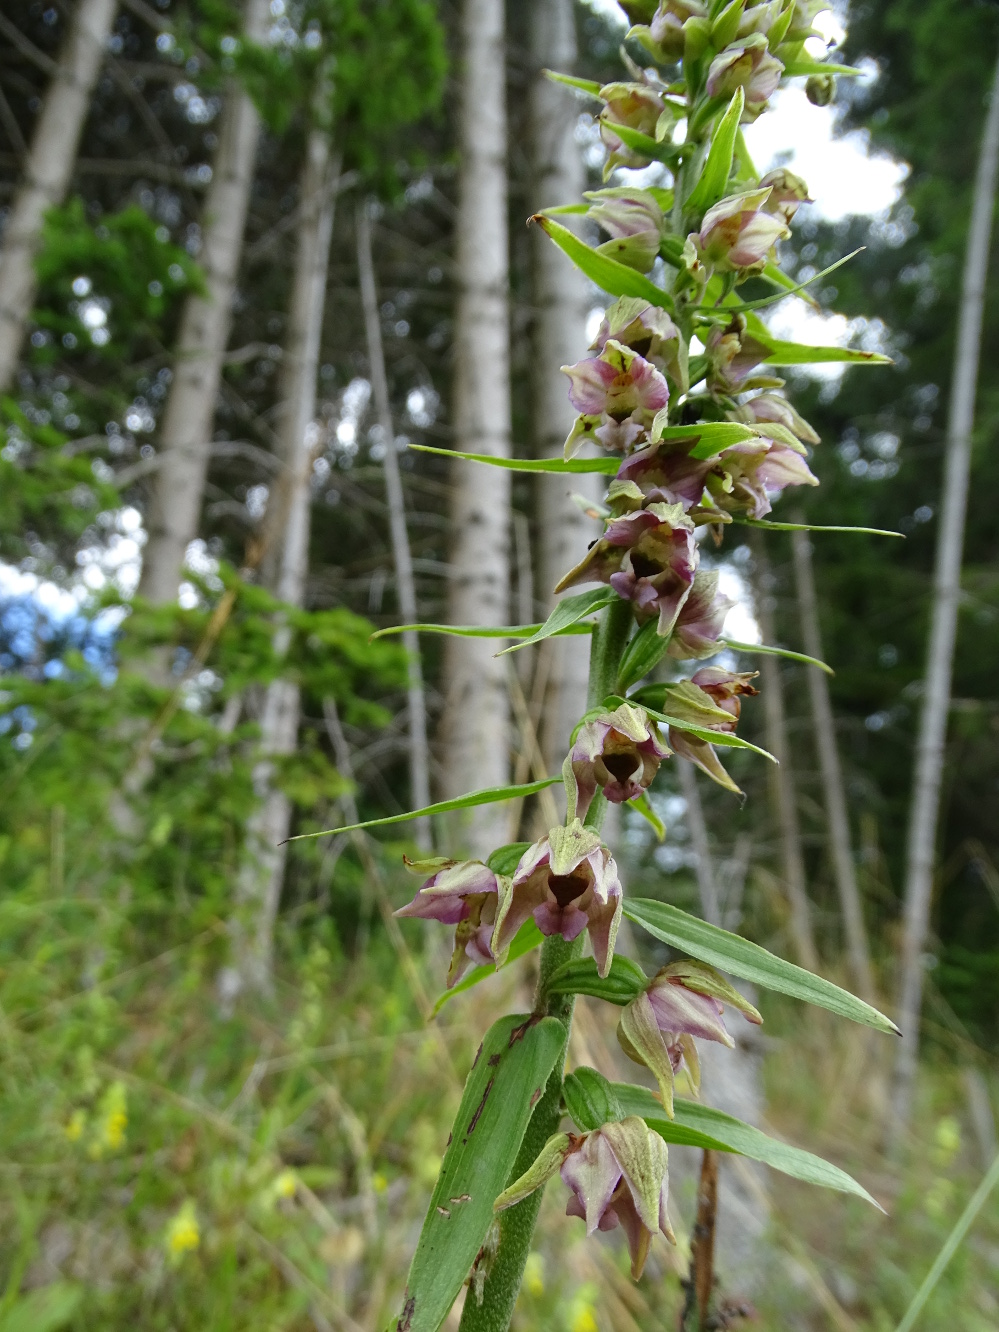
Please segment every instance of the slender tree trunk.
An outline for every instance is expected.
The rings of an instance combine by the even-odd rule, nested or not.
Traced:
[[[777,765],[770,765],[771,794],[779,828],[784,882],[790,908],[790,928],[799,963],[809,969],[817,970],[818,962],[807,891],[793,772],[791,768],[782,677],[777,658],[765,654],[760,657],[767,747],[777,760]],[[774,622],[772,598],[765,585],[768,579],[769,567],[761,547],[758,543],[754,554],[761,573],[757,610],[764,642],[774,643]]]
[[[534,446],[536,457],[560,456],[575,415],[568,398],[568,382],[558,367],[578,361],[586,352],[587,281],[538,227],[532,235],[532,393]],[[573,71],[577,57],[573,0],[547,0],[530,8],[531,57],[534,75],[530,90],[531,203],[533,211],[577,201],[585,188],[585,170],[574,133],[580,107],[572,92],[544,77],[542,70]],[[569,484],[563,477],[540,475],[535,488],[538,538],[538,587],[545,614],[554,606],[553,587],[583,556],[589,542],[598,534],[597,526],[571,498],[573,491],[597,502],[601,494],[599,477],[579,475]],[[568,637],[551,640],[552,655],[541,742],[549,773],[559,770],[572,729],[585,709],[588,668],[587,640]]]
[[[316,385],[338,167],[332,156],[328,133],[316,128],[308,137],[303,171],[296,257],[289,310],[287,339],[281,365],[279,436],[283,475],[270,502],[279,536],[271,579],[276,596],[293,607],[303,604],[307,573],[310,526],[310,481],[317,440],[315,423]],[[263,992],[271,985],[274,928],[286,862],[286,849],[282,844],[289,832],[291,809],[289,798],[274,785],[274,760],[295,752],[300,710],[300,689],[295,681],[280,677],[267,686],[260,724],[261,758],[253,773],[254,785],[261,803],[247,825],[247,856],[240,875],[234,955],[242,984]],[[287,651],[291,630],[280,624],[275,643],[279,655]]]
[[[375,405],[385,450],[383,463],[399,612],[404,624],[413,624],[419,619],[411,553],[406,523],[405,506],[390,403],[372,251],[370,206],[362,201],[356,212],[358,266],[369,363]],[[415,631],[407,631],[402,638],[408,655],[408,717],[411,808],[422,808],[430,803],[429,756],[427,737],[427,715],[418,636]],[[413,826],[423,850],[431,846],[429,819],[421,819]]]
[[[462,15],[463,60],[460,113],[461,172],[456,245],[458,296],[455,326],[454,446],[460,450],[510,456],[510,411],[504,11],[503,0],[465,0]],[[487,639],[448,638],[445,645],[442,750],[445,795],[506,783],[509,775],[509,710],[505,661],[495,657],[503,642]],[[452,473],[451,528],[453,535],[448,611],[451,624],[506,624],[509,588],[510,482],[507,471],[456,460]],[[472,854],[486,854],[505,840],[506,815],[499,804],[474,809],[462,826],[463,838]]]
[[[80,138],[117,8],[117,0],[79,0],[34,130],[23,183],[16,196],[6,227],[0,257],[0,393],[11,387],[36,291],[34,260],[45,212],[63,201],[70,182]]]
[[[903,936],[897,1022],[904,1033],[897,1057],[893,1103],[897,1127],[908,1124],[917,1064],[924,949],[929,922],[934,860],[960,594],[960,582],[983,312],[999,159],[999,63],[990,93],[978,163],[963,276],[947,433],[947,447],[936,557],[933,607],[918,740],[908,840]]]
[[[677,759],[677,771],[683,796],[686,802],[687,825],[696,859],[696,873],[702,917],[712,925],[721,926],[722,921],[714,870],[703,807],[693,765]]]
[[[829,847],[842,914],[849,964],[853,982],[862,998],[872,1001],[875,991],[869,948],[855,866],[845,789],[826,674],[817,668],[807,667],[813,722],[822,778],[828,828]],[[797,531],[791,535],[799,612],[805,651],[819,660],[823,656],[810,544],[806,532]]]
[[[236,85],[230,88],[223,111],[211,185],[206,200],[200,261],[207,288],[206,295],[189,294],[182,315],[173,376],[159,433],[160,465],[155,477],[147,522],[149,538],[144,552],[139,594],[156,604],[170,603],[176,598],[187,546],[197,533],[209,457],[213,419],[231,321],[231,310],[242,247],[259,130],[259,118],[249,95]],[[268,13],[267,0],[246,0],[245,29],[248,36],[260,38]]]

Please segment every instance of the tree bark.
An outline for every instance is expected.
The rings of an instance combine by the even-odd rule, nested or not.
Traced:
[[[790,909],[790,928],[799,963],[810,970],[817,970],[818,962],[808,898],[793,774],[790,763],[783,684],[777,657],[761,655],[761,669],[766,741],[767,747],[777,760],[777,765],[770,765],[771,796],[778,822],[784,883]],[[758,616],[764,642],[774,643],[773,599],[766,587],[770,567],[758,543],[755,553],[760,572],[758,604]]]
[[[0,392],[6,392],[13,381],[37,286],[34,264],[45,212],[63,201],[69,186],[79,142],[117,8],[117,0],[80,0],[73,18],[32,137],[23,186],[18,191],[5,229],[0,257]]]
[[[455,329],[454,425],[457,450],[510,456],[510,399],[504,18],[503,0],[465,0],[462,16],[463,67],[461,77],[460,132],[461,171],[456,242],[457,303]],[[503,644],[497,640],[449,637],[445,644],[442,749],[445,796],[506,783],[509,775],[509,710],[505,661],[494,656]],[[456,460],[452,474],[451,529],[454,533],[448,603],[449,622],[456,624],[500,625],[507,622],[509,585],[510,480],[508,471]],[[485,855],[505,840],[505,813],[499,804],[474,809],[462,825],[462,839],[473,854]]]
[[[419,619],[411,552],[406,523],[405,506],[389,395],[372,250],[370,206],[362,201],[356,213],[358,267],[367,343],[369,367],[377,416],[385,450],[383,464],[399,613],[404,624],[415,624]],[[429,755],[427,736],[427,715],[418,636],[414,630],[403,633],[403,644],[409,656],[407,673],[409,760],[411,808],[422,808],[430,804]],[[415,821],[414,830],[422,849],[430,850],[431,832],[428,818]]]
[[[532,234],[532,392],[534,452],[539,457],[560,457],[575,415],[568,398],[568,381],[558,367],[578,361],[586,352],[587,280],[537,226]],[[586,185],[583,161],[574,134],[580,106],[571,91],[544,77],[543,68],[572,72],[577,56],[573,0],[549,0],[532,6],[530,20],[531,58],[534,74],[530,90],[529,122],[533,211],[579,200]],[[539,591],[545,615],[555,603],[552,590],[561,577],[582,558],[599,529],[572,498],[573,491],[595,502],[601,498],[600,478],[586,474],[571,481],[553,475],[540,475],[535,482]],[[566,636],[551,640],[550,674],[540,740],[549,773],[559,770],[571,732],[585,708],[588,668],[586,641]]]
[[[875,988],[861,896],[856,874],[845,789],[826,674],[815,667],[808,667],[807,672],[813,723],[822,779],[828,830],[829,848],[840,904],[852,980],[862,998],[873,1002]],[[821,660],[823,656],[810,543],[806,532],[798,531],[791,534],[799,614],[806,653]]]
[[[282,474],[271,500],[273,528],[279,534],[270,579],[274,593],[286,604],[302,606],[308,568],[310,524],[310,482],[317,441],[315,417],[317,375],[338,170],[325,129],[314,129],[308,136],[303,172],[295,265],[289,310],[287,339],[281,363],[279,437]],[[261,803],[247,824],[247,854],[239,879],[234,954],[242,985],[264,992],[271,987],[274,927],[285,868],[286,847],[281,844],[289,833],[291,810],[289,798],[273,784],[275,760],[295,752],[300,708],[300,691],[296,681],[279,677],[267,686],[260,724],[260,759],[253,773],[254,786]],[[287,625],[279,625],[274,642],[279,655],[287,651],[291,635]]]
[[[207,289],[206,295],[189,294],[183,309],[172,381],[159,434],[161,464],[156,475],[147,519],[148,537],[138,593],[155,604],[171,603],[177,596],[187,546],[197,533],[211,445],[212,425],[231,320],[232,304],[242,247],[259,130],[259,117],[249,95],[235,84],[229,90],[223,112],[212,180],[206,200],[200,261]],[[266,0],[246,0],[245,30],[248,37],[260,38],[269,13]]]
[[[959,605],[961,569],[984,304],[999,159],[999,67],[997,63],[990,94],[977,167],[962,284],[947,431],[947,446],[936,556],[932,615],[918,739],[908,839],[903,935],[897,1021],[903,1033],[897,1056],[892,1102],[897,1129],[909,1123],[917,1062],[924,954],[932,893],[933,871]]]

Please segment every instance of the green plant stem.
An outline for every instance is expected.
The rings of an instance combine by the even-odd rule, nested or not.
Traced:
[[[621,600],[611,604],[602,614],[593,635],[591,646],[587,708],[598,707],[604,698],[615,693],[620,662],[633,622],[632,606],[629,602]]]
[[[540,1188],[522,1202],[502,1213],[498,1221],[499,1241],[482,1289],[482,1303],[478,1301],[473,1287],[468,1290],[458,1332],[506,1332],[512,1319],[544,1191]],[[565,1027],[565,1040],[546,1087],[530,1121],[510,1177],[514,1181],[532,1165],[547,1139],[557,1132],[562,1115],[562,1084],[575,996],[548,994],[548,981],[558,967],[582,955],[583,937],[567,944],[560,936],[551,936],[542,945],[535,1004],[537,1012],[557,1018]],[[621,657],[633,623],[632,610],[629,602],[613,603],[602,615],[591,644],[588,708],[596,706],[614,691]],[[599,828],[606,802],[598,793],[587,814],[586,825]]]

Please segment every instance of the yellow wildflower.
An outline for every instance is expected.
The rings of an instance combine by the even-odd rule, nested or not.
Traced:
[[[82,1136],[86,1122],[86,1117],[85,1113],[82,1109],[78,1109],[73,1112],[65,1126],[64,1131],[66,1138],[71,1142],[78,1142]]]
[[[279,1173],[274,1181],[273,1188],[274,1195],[279,1198],[288,1199],[295,1195],[297,1187],[297,1178],[294,1171],[290,1169],[286,1169]]]
[[[544,1293],[544,1264],[541,1254],[535,1251],[529,1254],[526,1262],[524,1276],[524,1283],[528,1291],[532,1296],[539,1297]]]
[[[187,1200],[168,1224],[165,1237],[166,1247],[173,1263],[180,1261],[186,1253],[197,1249],[200,1244],[200,1230],[193,1201]]]

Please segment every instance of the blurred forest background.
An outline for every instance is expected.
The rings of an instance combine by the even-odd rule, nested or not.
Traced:
[[[555,772],[580,701],[581,638],[494,661],[494,646],[422,635],[422,673],[410,637],[369,640],[374,629],[411,621],[533,623],[547,615],[555,573],[590,536],[584,510],[550,480],[450,465],[408,444],[536,456],[558,450],[571,416],[558,366],[579,356],[603,301],[524,220],[600,184],[604,155],[592,103],[540,78],[546,65],[605,82],[621,77],[622,12],[570,1],[353,0],[5,0],[0,18],[0,862],[0,1329],[382,1329],[393,1314],[463,1080],[486,1018],[524,1002],[526,973],[459,997],[428,1021],[443,979],[443,940],[390,914],[413,893],[401,859],[431,835],[445,852],[484,832],[458,825],[275,843],[479,787]],[[905,542],[841,536],[726,543],[713,558],[738,606],[729,633],[825,655],[841,775],[829,774],[827,712],[807,667],[740,655],[740,670],[767,666],[743,733],[785,757],[779,782],[749,754],[731,762],[746,802],[665,766],[652,797],[669,830],[664,845],[630,815],[611,832],[629,891],[704,912],[847,985],[868,986],[894,1012],[914,745],[925,657],[958,295],[978,148],[999,40],[997,7],[965,0],[857,0],[834,11],[861,80],[841,80],[829,118],[909,169],[894,204],[876,214],[798,215],[787,264],[802,280],[859,245],[867,248],[822,288],[809,333],[891,353],[892,369],[790,377],[789,391],[823,439],[812,464],[823,485],[775,514],[902,530]],[[903,1120],[891,1108],[891,1050],[765,995],[766,1036],[708,1064],[706,1097],[851,1169],[891,1212],[726,1164],[720,1261],[725,1292],[751,1301],[766,1329],[893,1329],[996,1148],[999,1034],[999,454],[999,266],[992,245],[958,639],[924,991],[919,1077]],[[549,1198],[514,1325],[572,1332],[646,1332],[676,1323],[692,1219],[694,1161],[671,1149],[678,1250],[658,1246],[638,1287],[617,1237],[590,1243]],[[921,1320],[927,1331],[984,1332],[999,1325],[999,1198],[992,1198]],[[613,1033],[584,999],[569,1058],[615,1072]],[[536,799],[501,817],[500,842],[549,826],[548,806]],[[844,874],[859,886],[865,919],[849,936],[839,907]],[[474,514],[486,542],[463,547]]]

